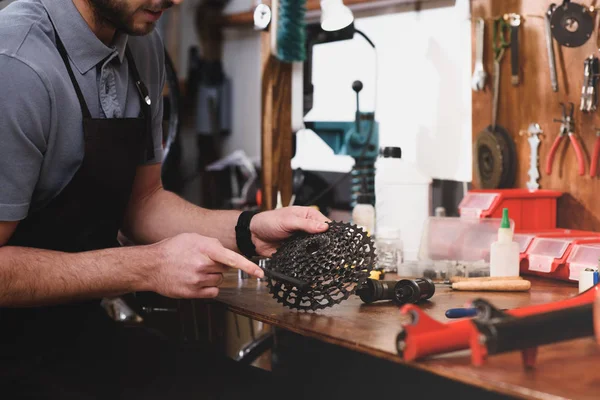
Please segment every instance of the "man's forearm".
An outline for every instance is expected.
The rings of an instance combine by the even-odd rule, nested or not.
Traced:
[[[150,290],[149,284],[151,273],[156,257],[152,255],[149,246],[113,249],[76,253],[67,253],[38,249],[6,246],[0,248],[0,307],[22,307],[48,305],[83,300],[122,295],[129,292]]]
[[[240,212],[227,210],[212,210],[204,209],[186,201],[172,192],[160,189],[139,203],[129,211],[124,230],[128,238],[136,243],[154,243],[181,233],[194,233],[219,239],[224,247],[237,251],[235,235],[235,228]]]

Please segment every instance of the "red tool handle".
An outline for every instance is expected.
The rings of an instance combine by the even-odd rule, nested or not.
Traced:
[[[575,135],[569,133],[569,137],[575,151],[578,165],[578,174],[582,177],[585,173],[585,165],[584,161],[583,152],[579,143]]]
[[[552,167],[554,160],[554,158],[560,144],[562,137],[561,135],[558,135],[555,140],[551,148],[547,158],[546,167],[546,172],[549,176],[552,172]]]
[[[594,148],[593,155],[591,163],[590,171],[590,175],[591,177],[595,177],[597,172],[598,159],[600,156],[600,137],[597,137]]]

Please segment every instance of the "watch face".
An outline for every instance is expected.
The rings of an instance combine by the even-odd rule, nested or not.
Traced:
[[[271,11],[270,7],[265,4],[260,3],[256,8],[254,12],[254,25],[256,29],[266,29],[271,21]]]

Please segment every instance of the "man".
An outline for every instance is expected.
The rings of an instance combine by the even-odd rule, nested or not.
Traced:
[[[256,254],[270,256],[281,241],[297,230],[315,233],[327,230],[326,217],[310,208],[290,208],[256,214],[201,209],[162,189],[160,180],[162,104],[161,93],[165,78],[162,42],[153,28],[165,9],[182,0],[19,0],[0,11],[0,144],[0,339],[0,380],[2,392],[38,398],[183,398],[185,393],[195,398],[209,398],[222,392],[226,373],[237,376],[227,383],[238,398],[259,384],[254,375],[236,374],[237,366],[198,352],[182,352],[144,330],[133,333],[108,319],[97,299],[141,291],[151,291],[173,298],[215,298],[226,270],[236,267],[260,278],[264,273],[246,257]],[[116,240],[119,230],[138,246],[120,247]]]

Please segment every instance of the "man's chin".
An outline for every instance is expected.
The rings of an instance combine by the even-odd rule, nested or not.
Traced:
[[[149,24],[144,24],[144,26],[134,26],[136,27],[129,26],[125,29],[122,30],[127,34],[131,36],[144,36],[149,34],[155,29],[156,23],[151,23]]]

